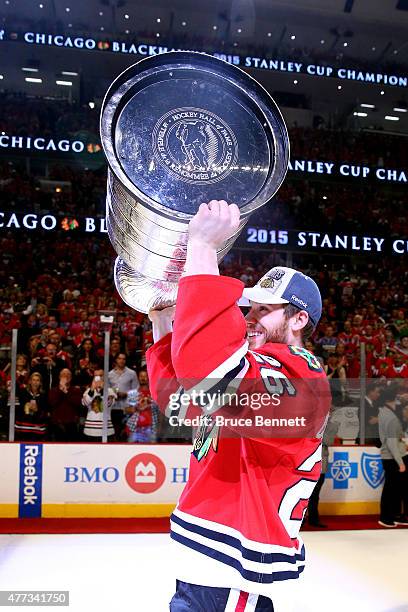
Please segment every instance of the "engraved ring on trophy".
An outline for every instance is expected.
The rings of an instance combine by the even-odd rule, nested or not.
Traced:
[[[106,210],[109,237],[117,254],[114,273],[116,287],[124,302],[141,312],[175,303],[177,286],[185,265],[188,225],[201,203],[216,199],[236,203],[241,211],[241,222],[237,233],[226,241],[218,251],[219,262],[230,249],[245,225],[251,213],[269,201],[279,188],[287,171],[289,156],[289,141],[285,124],[278,108],[266,90],[242,70],[214,57],[194,52],[170,52],[147,58],[128,68],[111,84],[103,102],[101,116],[101,139],[108,163]]]

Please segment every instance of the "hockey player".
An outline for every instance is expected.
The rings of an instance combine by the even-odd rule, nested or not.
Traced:
[[[191,457],[188,483],[171,518],[171,538],[175,541],[174,564],[177,575],[177,588],[170,604],[170,611],[250,611],[287,612],[293,609],[295,586],[305,564],[305,551],[299,532],[309,499],[321,472],[321,439],[330,405],[330,395],[326,378],[319,361],[302,346],[321,317],[321,297],[317,286],[312,279],[290,268],[273,268],[252,288],[244,289],[241,281],[219,275],[216,249],[238,230],[240,213],[237,205],[215,200],[201,206],[190,223],[185,272],[180,282],[176,308],[150,312],[155,343],[148,351],[147,361],[154,400],[163,405],[162,388],[168,393],[165,380],[177,379],[185,392],[217,390],[235,389],[239,395],[239,405],[199,405],[206,418],[198,432]],[[244,391],[261,392],[271,401],[262,411],[241,402]],[[221,416],[248,416],[250,425],[218,427],[214,422]],[[254,426],[255,418],[270,415],[283,421],[282,427]],[[237,303],[242,295],[249,300],[250,310],[245,320]],[[290,420],[297,425],[290,431]]]

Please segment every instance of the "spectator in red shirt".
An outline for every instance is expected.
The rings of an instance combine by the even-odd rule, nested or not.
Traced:
[[[359,337],[360,343],[365,343],[366,361],[366,369],[368,374],[370,373],[377,354],[381,351],[381,341],[379,337],[375,333],[372,325],[366,325],[365,329],[363,330],[363,334]]]
[[[338,338],[339,342],[344,344],[346,348],[346,353],[353,353],[358,345],[358,336],[353,333],[352,329],[351,320],[345,320],[343,327],[343,331],[338,334]]]
[[[387,326],[384,331],[385,341],[387,350],[393,350],[395,346],[395,339],[393,329],[391,326]]]
[[[368,305],[367,310],[366,319],[366,323],[374,324],[378,321],[379,317],[379,316],[376,312],[376,308],[374,303],[373,305],[372,303]]]
[[[63,327],[65,328],[67,324],[71,324],[75,317],[75,306],[74,299],[72,293],[68,291],[65,297],[65,301],[60,303],[58,306],[59,316],[61,324],[65,324]]]
[[[20,327],[20,323],[19,319],[17,315],[10,312],[4,311],[2,315],[0,315],[0,344],[5,345],[11,345],[12,331],[13,329],[17,329]]]
[[[404,379],[408,378],[408,366],[406,362],[406,359],[403,354],[395,352],[394,353],[392,358],[392,362],[389,367],[385,370],[384,374],[386,378],[399,378]]]
[[[56,355],[58,359],[60,359],[64,361],[66,367],[71,370],[72,368],[72,361],[71,357],[68,352],[63,350],[62,347],[61,334],[55,331],[50,333],[49,338],[50,342],[56,346],[57,351]]]
[[[82,399],[82,393],[79,387],[71,385],[72,377],[71,371],[66,368],[59,373],[59,383],[57,387],[51,389],[48,395],[48,402],[50,413],[51,439],[55,441],[76,442],[79,438],[79,432],[78,427],[82,409],[81,403]]]
[[[76,346],[80,346],[84,340],[89,339],[95,344],[99,343],[98,342],[98,336],[92,332],[90,322],[87,320],[83,322],[83,328],[81,332],[74,336],[74,343]]]
[[[84,309],[75,314],[75,320],[71,323],[70,328],[70,333],[74,338],[84,332],[85,328],[85,323],[88,323],[88,312]],[[88,330],[89,332],[90,325],[88,325]]]
[[[379,353],[374,360],[371,366],[371,372],[373,377],[384,377],[388,368],[392,365],[392,358],[387,352],[385,343],[382,343],[381,349]]]
[[[359,314],[355,314],[352,321],[352,330],[351,330],[353,335],[359,337],[362,333],[362,325],[363,317]]]
[[[399,352],[405,356],[406,359],[408,356],[408,336],[405,336],[400,339],[400,342],[395,345],[395,350]]]
[[[93,303],[88,304],[88,320],[91,326],[91,329],[93,333],[98,333],[100,325],[100,321],[99,316],[97,312]]]
[[[77,350],[74,362],[74,373],[76,382],[82,386],[89,385],[92,381],[95,369],[98,367],[99,360],[95,348],[95,344],[91,338],[85,338]]]

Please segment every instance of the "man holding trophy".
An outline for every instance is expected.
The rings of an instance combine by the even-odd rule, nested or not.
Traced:
[[[174,612],[208,609],[283,612],[292,609],[294,586],[305,565],[305,550],[298,534],[310,495],[320,475],[321,459],[321,437],[329,407],[329,394],[324,373],[318,360],[303,348],[303,344],[319,320],[321,309],[320,293],[314,281],[290,268],[273,268],[253,289],[243,289],[242,281],[218,275],[217,249],[239,226],[239,208],[222,201],[213,201],[202,205],[190,224],[185,273],[180,282],[172,332],[173,308],[150,311],[155,341],[147,356],[153,392],[160,403],[160,383],[172,375],[180,381],[212,381],[210,385],[241,381],[237,388],[263,389],[267,393],[281,395],[277,411],[283,415],[292,409],[288,404],[295,401],[297,414],[313,416],[315,437],[303,436],[299,427],[287,438],[275,437],[272,429],[258,438],[253,435],[254,429],[236,431],[234,436],[217,439],[211,426],[206,428],[207,438],[198,436],[191,456],[189,480],[171,519],[171,535],[177,549],[175,559],[177,590],[169,607]],[[243,293],[250,301],[251,307],[245,321],[236,303]],[[204,453],[200,452],[212,435],[212,440]]]
[[[318,360],[302,346],[322,316],[320,291],[312,279],[286,266],[271,269],[253,288],[245,289],[241,281],[219,275],[218,263],[230,249],[253,211],[270,201],[285,177],[289,158],[288,132],[276,104],[259,84],[239,69],[202,53],[172,52],[148,58],[125,70],[109,88],[102,107],[101,138],[108,161],[107,228],[118,257],[115,266],[115,284],[123,300],[137,310],[150,313],[155,343],[148,351],[147,359],[153,399],[164,409],[169,399],[169,389],[183,388],[171,396],[201,399],[175,411],[181,423],[188,412],[199,415],[199,426],[190,461],[189,481],[171,518],[171,537],[178,551],[175,557],[177,589],[169,607],[173,612],[210,610],[287,612],[292,609],[294,586],[305,565],[305,551],[299,533],[309,498],[320,475],[322,436],[330,404],[327,380]],[[245,320],[237,303],[243,294],[251,308]]]

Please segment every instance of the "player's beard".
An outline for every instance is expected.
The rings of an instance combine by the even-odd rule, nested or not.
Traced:
[[[251,339],[249,337],[249,346],[250,350],[255,350],[262,347],[265,344],[269,342],[274,343],[279,343],[288,344],[288,331],[289,327],[288,320],[284,319],[283,323],[282,323],[277,327],[270,329],[267,328],[262,325],[262,336],[256,336]]]
[[[274,329],[268,330],[266,336],[266,342],[278,343],[287,344],[288,342],[288,334],[289,324],[287,319],[284,319],[283,323]]]

